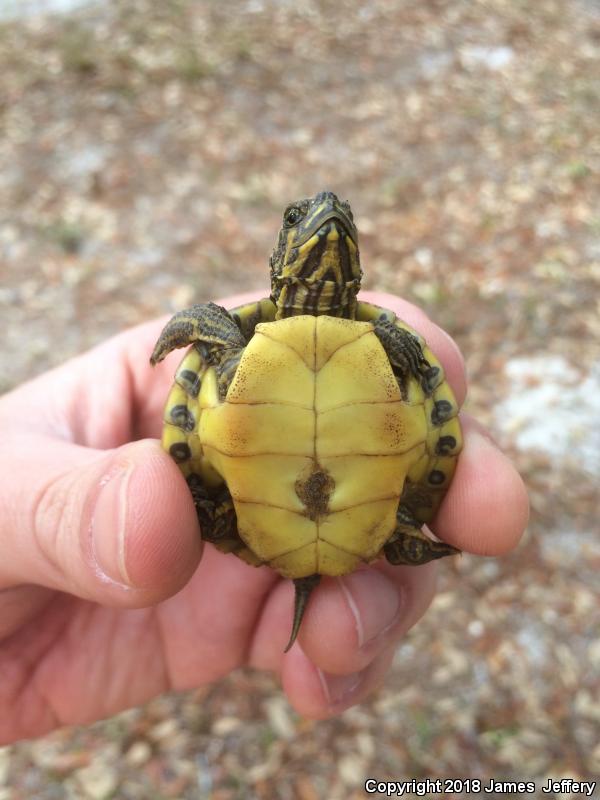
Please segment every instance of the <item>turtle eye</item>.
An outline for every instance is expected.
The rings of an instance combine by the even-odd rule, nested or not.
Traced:
[[[283,220],[285,225],[289,227],[295,225],[304,215],[301,209],[296,206],[292,206],[285,210]]]

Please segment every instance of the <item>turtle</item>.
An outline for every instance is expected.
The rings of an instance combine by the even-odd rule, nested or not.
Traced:
[[[383,556],[394,565],[417,565],[461,552],[452,545],[432,538],[421,529],[434,517],[451,482],[462,443],[457,403],[440,364],[421,336],[393,312],[357,298],[362,279],[357,230],[350,205],[328,190],[287,205],[270,264],[271,296],[228,310],[212,302],[197,304],[175,314],[160,333],[149,362],[154,366],[176,348],[189,347],[178,368],[165,406],[162,445],[179,466],[194,498],[202,539],[254,566],[267,565],[295,583],[295,605],[287,653],[296,639],[311,592],[323,576],[341,576]]]

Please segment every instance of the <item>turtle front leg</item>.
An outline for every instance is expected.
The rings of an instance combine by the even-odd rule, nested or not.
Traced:
[[[445,543],[432,540],[422,532],[420,524],[407,506],[400,504],[397,513],[397,523],[394,531],[383,549],[385,556],[390,563],[396,565],[420,565],[442,557],[460,554],[461,550]]]
[[[157,341],[149,362],[154,365],[163,360],[172,350],[189,345],[195,345],[206,363],[216,368],[220,398],[223,399],[232,380],[247,342],[236,323],[225,308],[211,302],[195,305],[174,315],[164,328]]]
[[[430,365],[424,355],[422,346],[418,338],[407,330],[399,327],[389,320],[385,319],[372,320],[375,333],[385,350],[397,379],[404,399],[406,398],[407,383],[411,376],[418,380],[425,393],[429,396],[437,386],[440,380],[438,368]]]
[[[163,329],[157,341],[150,359],[151,364],[154,365],[163,360],[172,350],[197,343],[202,343],[210,350],[216,350],[220,348],[244,348],[247,343],[240,330],[225,308],[210,302],[205,304],[197,304],[175,314]]]

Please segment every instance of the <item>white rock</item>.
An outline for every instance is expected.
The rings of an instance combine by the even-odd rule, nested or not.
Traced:
[[[289,706],[287,702],[283,697],[276,696],[268,699],[265,703],[265,710],[271,727],[276,734],[280,738],[289,740],[293,738],[296,730],[289,710]]]
[[[213,735],[221,737],[229,735],[240,728],[243,722],[239,718],[230,716],[223,716],[216,720],[215,721],[212,726],[211,731]]]
[[[74,775],[76,781],[83,792],[85,797],[94,800],[103,800],[111,796],[117,788],[118,782],[118,778],[116,769],[103,761],[97,761],[84,768],[76,771]]]
[[[461,47],[460,54],[460,58],[461,62],[465,68],[474,68],[482,66],[491,70],[500,70],[508,66],[514,58],[515,54],[512,48],[505,46],[492,47],[476,45]]]
[[[522,450],[536,450],[545,452],[557,459],[566,459],[600,477],[600,428],[597,423],[600,413],[600,360],[591,364],[586,374],[581,375],[566,359],[557,355],[542,355],[532,357],[511,359],[504,368],[510,384],[509,395],[498,406],[495,413],[496,424],[507,433],[513,434],[517,447]]]
[[[362,785],[365,779],[366,765],[364,759],[354,754],[349,754],[342,757],[338,762],[338,774],[345,785],[352,787]]]
[[[138,767],[147,762],[150,758],[152,754],[152,750],[149,744],[144,741],[135,741],[128,750],[125,756],[127,763],[134,767]]]

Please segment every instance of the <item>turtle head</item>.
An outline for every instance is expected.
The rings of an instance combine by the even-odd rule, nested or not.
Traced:
[[[271,279],[271,298],[277,307],[276,319],[303,314],[336,316],[354,319],[356,308],[356,296],[359,290],[362,273],[360,266],[357,232],[349,204],[330,192],[320,192],[313,197],[290,204],[285,210],[277,244],[270,259]]]

